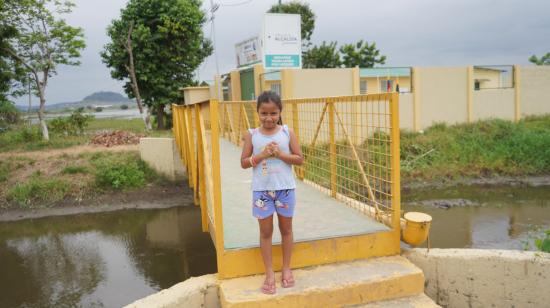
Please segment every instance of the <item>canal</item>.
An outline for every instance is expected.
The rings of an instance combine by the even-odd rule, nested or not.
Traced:
[[[33,219],[0,223],[0,307],[119,307],[192,277],[216,272],[216,254],[209,234],[201,232],[199,207],[190,204],[174,208],[154,210],[127,210],[114,212]],[[418,190],[403,193],[403,211],[421,211],[432,215],[431,247],[446,248],[534,249],[532,241],[550,227],[550,190],[549,186],[537,187],[497,187],[466,186],[442,189]]]

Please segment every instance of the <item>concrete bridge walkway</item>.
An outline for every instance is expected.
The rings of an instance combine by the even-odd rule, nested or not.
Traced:
[[[297,202],[293,224],[295,242],[309,241],[330,238],[389,231],[388,227],[335,199],[321,192],[317,189],[297,179]],[[259,233],[257,219],[252,216],[251,185],[251,169],[241,169],[240,162],[241,148],[220,137],[220,158],[224,236],[224,243],[225,249],[235,249],[255,247],[259,247]],[[280,243],[280,234],[275,228],[273,242]]]

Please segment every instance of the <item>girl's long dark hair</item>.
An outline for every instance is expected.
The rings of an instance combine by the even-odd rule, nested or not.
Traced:
[[[276,93],[272,91],[264,91],[258,96],[257,101],[257,110],[258,112],[261,105],[261,104],[266,103],[272,102],[277,105],[280,111],[280,115],[279,120],[277,123],[279,125],[283,125],[282,118],[283,105],[280,96]]]

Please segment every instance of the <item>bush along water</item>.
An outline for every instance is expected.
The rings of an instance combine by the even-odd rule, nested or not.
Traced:
[[[449,126],[445,124],[437,124],[427,129],[422,133],[401,132],[401,167],[403,178],[416,178],[427,179],[465,177],[479,177],[501,175],[513,176],[522,175],[550,174],[550,115],[545,116],[529,117],[516,123],[504,120],[487,120],[474,123]]]
[[[93,115],[87,115],[83,113],[84,108],[80,108],[75,111],[68,117],[60,117],[50,120],[48,124],[52,132],[54,133],[66,135],[78,135],[83,134],[84,131],[94,117]]]
[[[129,190],[130,189],[143,187],[148,181],[152,180],[154,173],[139,157],[136,153],[128,153],[128,155],[116,155],[94,154],[92,158],[92,164],[95,168],[95,173],[96,185],[101,188]]]

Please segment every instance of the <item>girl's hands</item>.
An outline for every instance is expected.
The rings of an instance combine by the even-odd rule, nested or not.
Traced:
[[[265,146],[263,150],[260,154],[264,160],[265,159],[271,157],[278,157],[280,152],[280,150],[277,143],[275,142],[271,142]]]

